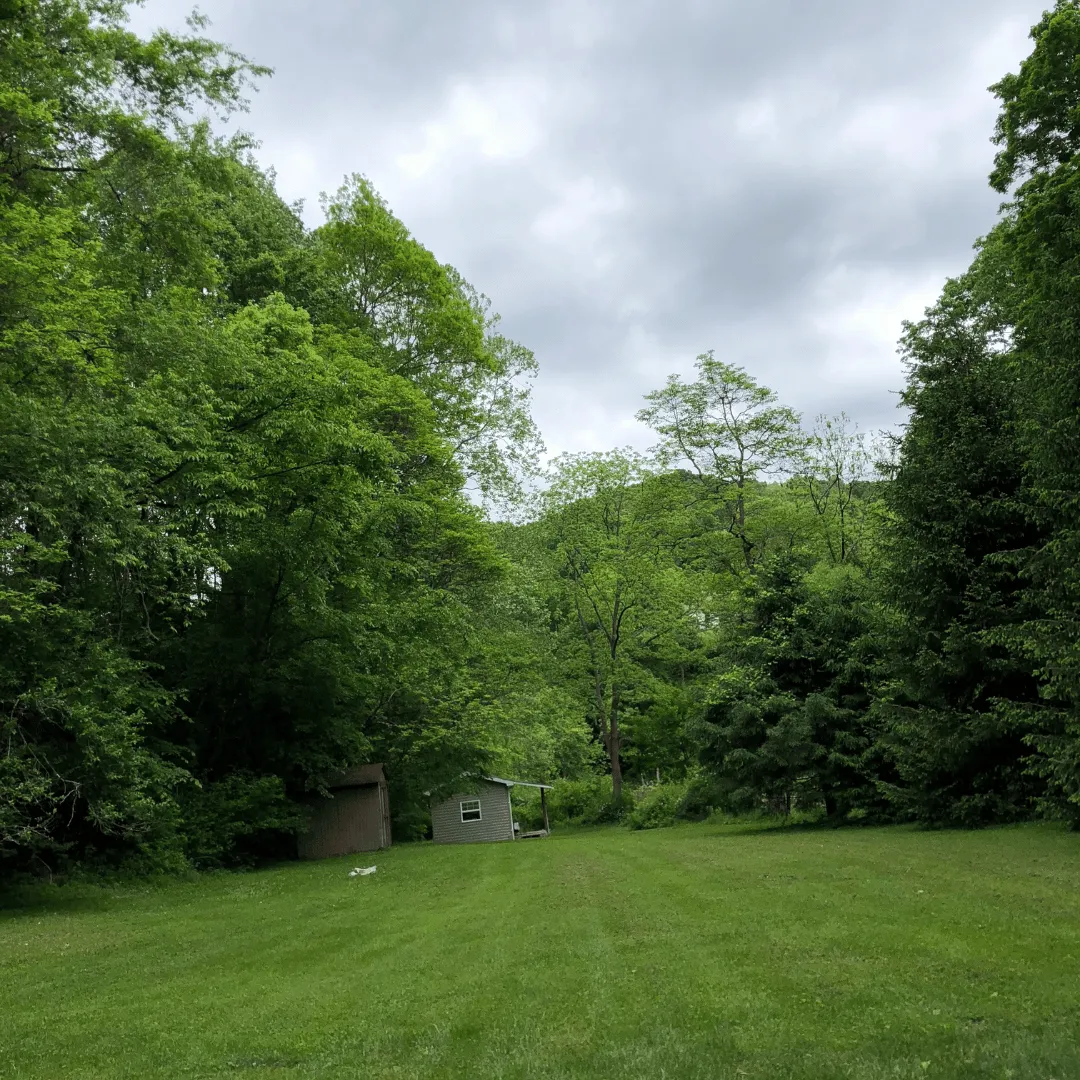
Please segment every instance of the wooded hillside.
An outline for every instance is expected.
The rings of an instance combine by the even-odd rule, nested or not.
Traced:
[[[705,352],[691,381],[674,376],[644,400],[639,417],[655,434],[654,449],[544,457],[528,408],[533,354],[502,334],[488,299],[426,250],[359,173],[322,202],[322,225],[309,229],[253,158],[248,137],[216,137],[214,120],[242,109],[246,86],[268,72],[198,34],[140,39],[126,30],[121,0],[0,0],[0,872],[77,863],[168,868],[225,865],[291,852],[303,797],[350,763],[387,761],[399,836],[423,835],[426,791],[473,769],[578,783],[595,817],[619,816],[645,781],[669,782],[670,813],[817,810],[833,819],[977,825],[1047,814],[1080,823],[1080,302],[1080,3],[1063,0],[1032,30],[1033,54],[993,88],[1001,104],[993,185],[1007,201],[971,265],[904,334],[906,423],[898,440],[861,433],[845,415],[806,423],[748,372]]]

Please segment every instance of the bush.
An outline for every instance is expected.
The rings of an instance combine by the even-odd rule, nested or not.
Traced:
[[[615,803],[612,798],[611,778],[603,775],[579,780],[557,780],[547,797],[550,822],[581,825],[597,825],[619,821],[633,806],[632,797],[624,787],[621,802]],[[533,811],[532,820],[539,816],[539,799],[535,798],[535,808],[531,801],[522,805],[523,810],[527,807]],[[515,816],[524,823],[523,816],[518,814],[515,800]]]
[[[511,792],[513,820],[520,824],[522,832],[537,830],[543,828],[543,817],[539,791],[536,789],[515,787]],[[549,821],[553,816],[550,812],[550,792],[549,795]]]
[[[695,821],[705,821],[719,808],[727,808],[725,796],[715,777],[705,771],[696,771],[687,778],[684,787],[684,792],[675,816],[680,820]]]
[[[279,777],[235,774],[188,792],[182,800],[185,853],[195,867],[202,868],[250,865],[262,859],[291,853],[292,837],[306,825],[306,815],[303,809],[287,797],[283,783]]]
[[[635,797],[635,803],[627,818],[627,822],[631,829],[647,829],[667,827],[675,824],[682,816],[681,810],[691,785],[688,781],[651,784],[638,790]]]

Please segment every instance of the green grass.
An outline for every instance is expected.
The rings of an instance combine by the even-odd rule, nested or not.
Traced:
[[[902,829],[770,832],[704,824],[642,834],[609,828],[511,844],[463,847],[401,846],[370,860],[337,860],[156,887],[55,890],[43,904],[0,913],[0,1078],[153,1077],[569,1078],[1007,1078],[1080,1078],[1080,837],[1047,827],[931,833]],[[369,861],[379,864],[374,877],[348,879],[347,868]]]

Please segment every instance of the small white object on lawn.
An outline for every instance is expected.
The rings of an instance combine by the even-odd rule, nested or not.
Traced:
[[[375,873],[377,868],[376,865],[364,868],[355,868],[349,872],[348,876],[352,877],[369,875]]]

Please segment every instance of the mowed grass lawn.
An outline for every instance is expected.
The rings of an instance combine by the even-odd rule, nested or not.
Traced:
[[[663,1078],[1080,1078],[1080,837],[1047,826],[933,834],[911,830],[769,831],[700,824],[644,834],[609,828],[511,844],[445,847],[403,845],[370,859],[333,860],[162,886],[58,892],[41,905],[0,912],[0,1077],[112,1077]],[[373,860],[379,868],[373,877],[348,879],[347,869]]]

